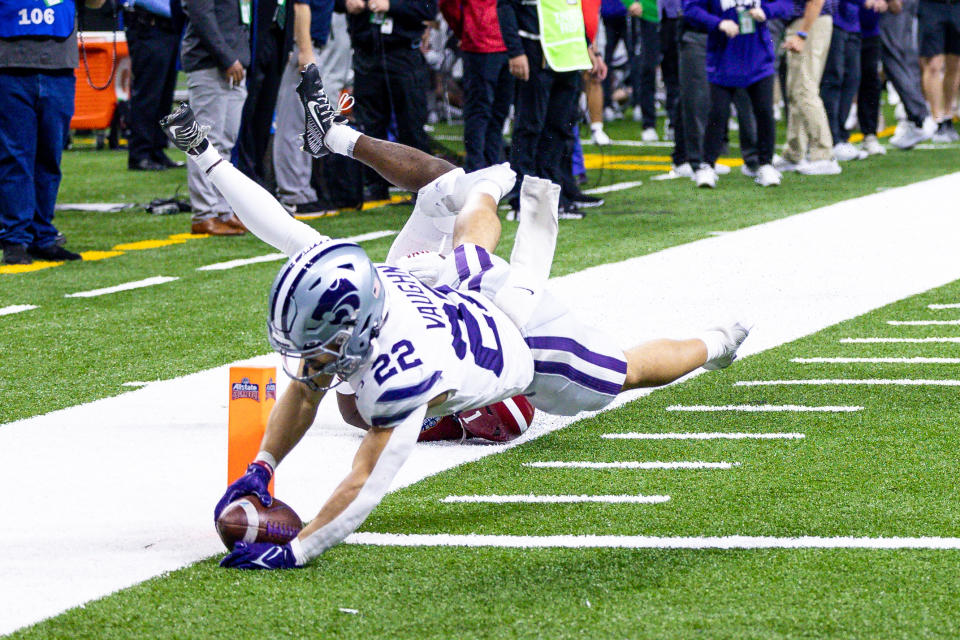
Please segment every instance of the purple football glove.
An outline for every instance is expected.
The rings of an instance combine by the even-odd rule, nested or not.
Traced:
[[[255,495],[264,506],[269,506],[273,500],[269,493],[268,486],[273,474],[272,468],[266,462],[255,462],[248,465],[246,473],[230,485],[215,507],[214,514],[215,523],[219,518],[220,514],[228,504],[246,495]]]
[[[295,556],[289,543],[283,546],[266,543],[253,543],[237,542],[234,546],[234,550],[220,561],[220,567],[242,569],[286,569],[297,568]]]

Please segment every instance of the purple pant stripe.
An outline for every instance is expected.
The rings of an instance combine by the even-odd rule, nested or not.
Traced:
[[[459,245],[454,251],[454,255],[459,281],[461,282],[469,277],[470,273],[465,253],[465,249],[463,245]]]
[[[536,361],[535,359],[534,364],[535,373],[554,374],[559,375],[587,388],[600,393],[608,395],[616,395],[621,391],[622,385],[597,378],[580,371],[565,363]]]
[[[526,337],[526,342],[531,349],[547,349],[572,353],[581,359],[592,364],[623,374],[627,371],[627,362],[619,358],[609,356],[591,351],[581,344],[570,338],[548,336]]]

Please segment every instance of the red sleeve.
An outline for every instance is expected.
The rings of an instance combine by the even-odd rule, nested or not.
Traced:
[[[598,31],[599,16],[601,0],[582,0],[582,10],[584,19],[586,36],[588,42],[593,43]]]
[[[461,0],[438,0],[439,9],[447,23],[458,39],[462,39],[463,20]]]

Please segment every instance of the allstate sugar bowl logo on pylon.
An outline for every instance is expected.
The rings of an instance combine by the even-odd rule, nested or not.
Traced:
[[[265,387],[265,400],[276,399],[276,383],[272,377],[267,379],[268,381]]]
[[[231,399],[236,400],[246,398],[259,402],[259,385],[250,382],[249,378],[244,377],[241,381],[233,384],[231,390]],[[275,383],[273,391],[275,396]],[[270,387],[268,383],[268,394]]]

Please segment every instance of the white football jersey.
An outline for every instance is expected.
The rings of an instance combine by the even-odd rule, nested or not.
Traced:
[[[380,427],[395,427],[412,412],[438,395],[449,393],[445,402],[429,409],[427,416],[445,415],[487,405],[518,394],[529,386],[533,378],[533,357],[517,326],[482,293],[445,287],[432,289],[399,267],[379,265],[377,269],[386,292],[384,323],[376,340],[377,355],[369,366],[360,370],[347,381],[356,393],[358,411],[368,424]]]

